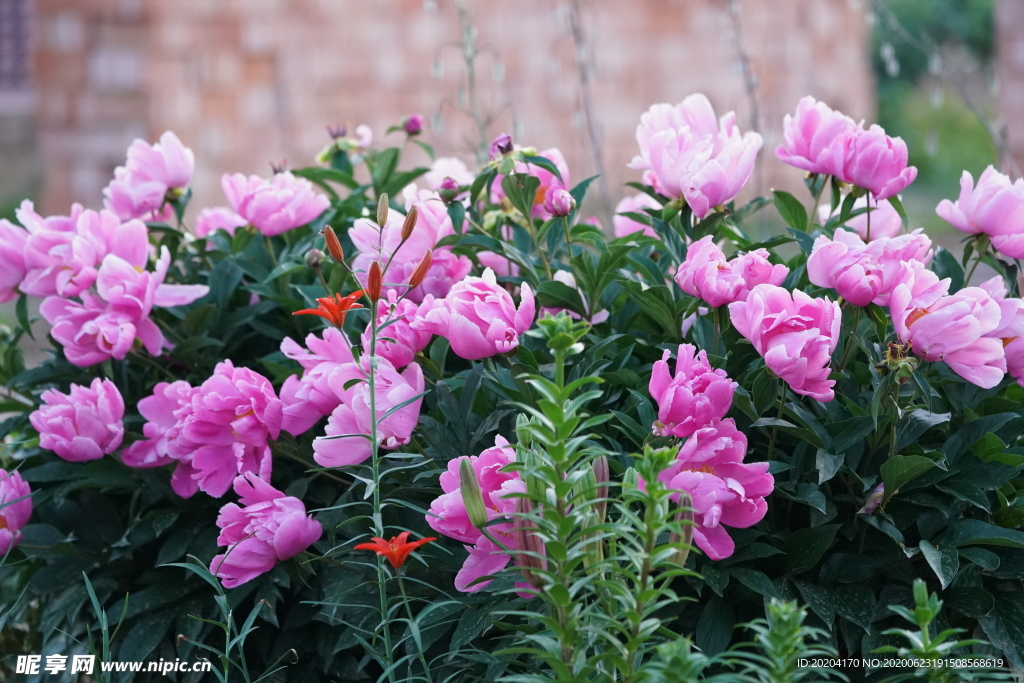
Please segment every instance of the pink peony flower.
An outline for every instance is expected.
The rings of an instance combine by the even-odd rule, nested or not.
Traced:
[[[423,177],[427,190],[438,191],[445,178],[452,178],[458,186],[471,185],[475,179],[475,175],[462,160],[456,157],[441,157],[434,160],[429,170]]]
[[[630,167],[645,171],[645,181],[650,181],[660,193],[685,200],[698,218],[703,218],[715,208],[734,200],[752,173],[757,154],[763,143],[761,135],[751,132],[741,134],[735,123],[735,113],[729,112],[716,121],[713,108],[703,94],[693,94],[674,107],[664,104],[654,105],[642,116],[636,135],[641,153],[631,161]]]
[[[881,201],[899,193],[913,182],[917,175],[917,168],[908,165],[908,152],[905,142],[899,137],[893,138],[887,135],[881,127],[873,125],[867,130],[858,130],[847,134],[848,142],[847,154],[840,179],[868,190],[873,194],[876,201]]]
[[[48,231],[63,232],[75,232],[78,219],[84,210],[83,206],[77,203],[73,204],[69,216],[61,216],[57,215],[44,218],[35,211],[33,202],[25,199],[15,211],[18,222],[31,234]]]
[[[904,264],[899,283],[894,288],[890,297],[890,312],[898,337],[905,343],[910,344],[915,355],[930,362],[943,361],[955,372],[966,380],[983,388],[993,388],[1001,381],[1007,369],[1002,340],[988,336],[1000,327],[1001,306],[984,288],[967,287],[952,295],[945,294],[949,281],[942,280],[919,265],[912,262]]]
[[[535,319],[536,309],[534,295],[528,284],[524,283],[521,289],[521,302],[518,309],[507,291],[497,284],[494,272],[487,268],[481,277],[467,277],[452,288],[442,306],[436,306],[420,321],[413,325],[446,338],[457,355],[468,360],[475,360],[515,350],[519,345],[519,335],[529,329]]]
[[[936,208],[936,213],[959,230],[971,234],[983,233],[989,236],[994,247],[1006,256],[1017,259],[1024,258],[1024,178],[1011,183],[1009,177],[997,171],[990,165],[979,177],[977,186],[973,186],[973,176],[964,170],[961,180],[961,192],[957,201],[942,200]]]
[[[932,254],[930,239],[919,229],[910,234],[892,238],[881,238],[866,244],[853,232],[839,229],[832,240],[823,235],[816,238],[812,252],[807,261],[807,272],[810,281],[817,286],[835,289],[839,295],[856,306],[867,306],[870,302],[882,306],[888,306],[890,294],[902,270],[902,263],[913,260],[919,261],[926,265],[930,262]]]
[[[307,514],[304,504],[297,498],[288,496],[254,475],[247,473],[234,479],[234,489],[243,507],[231,502],[222,507],[218,515],[217,524],[221,531],[217,540],[218,545],[227,547],[227,552],[214,557],[210,564],[211,572],[221,579],[225,588],[235,588],[273,569],[277,562],[287,560],[301,553],[321,538],[323,529],[320,524]]]
[[[512,138],[508,134],[502,133],[494,139],[489,147],[489,159],[494,160],[498,159],[503,156],[511,153],[514,148]]]
[[[81,462],[99,459],[105,454],[112,454],[121,444],[124,433],[123,421],[125,407],[121,394],[110,380],[95,378],[88,388],[74,384],[70,384],[70,394],[64,394],[54,389],[46,390],[41,396],[43,405],[30,415],[30,422],[40,435],[40,446],[71,462]]]
[[[332,413],[325,431],[325,436],[318,437],[313,441],[314,460],[323,467],[339,467],[359,464],[371,456],[371,443],[370,438],[372,426],[368,374],[369,357],[365,356],[361,363],[350,363],[333,370],[328,378],[328,384],[340,400],[340,404]],[[418,364],[412,363],[400,374],[387,359],[379,358],[375,378],[378,447],[393,450],[409,443],[419,418],[424,382],[422,371]],[[411,402],[385,417],[389,410],[411,399]]]
[[[185,419],[191,412],[191,397],[196,390],[187,382],[179,380],[172,383],[161,382],[156,385],[152,395],[138,401],[138,411],[147,421],[143,428],[143,434],[146,438],[133,443],[121,453],[121,458],[125,465],[136,468],[151,468],[166,465],[185,457],[191,452],[193,446],[181,437],[181,429]]]
[[[849,117],[806,95],[800,100],[795,115],[785,115],[783,123],[783,143],[776,148],[775,155],[783,162],[813,174],[842,176],[846,150],[851,135],[862,128]]]
[[[4,556],[21,542],[23,536],[21,530],[29,521],[32,511],[31,489],[18,472],[14,471],[8,472],[0,467],[0,557]]]
[[[248,221],[230,209],[224,207],[204,208],[197,216],[194,231],[196,237],[203,238],[208,236],[218,230],[224,230],[233,237],[236,229],[247,225]]]
[[[129,172],[142,181],[154,181],[160,183],[167,189],[181,189],[188,185],[194,172],[195,162],[192,150],[184,146],[176,135],[169,130],[161,135],[159,142],[152,145],[141,139],[135,139],[128,149],[126,167]]]
[[[442,306],[441,301],[436,301],[429,293],[419,305],[407,299],[398,300],[398,296],[393,289],[379,307],[377,325],[383,325],[389,321],[394,321],[379,331],[376,350],[376,354],[388,360],[396,368],[402,368],[410,364],[418,353],[428,345],[433,336],[429,331],[413,328],[413,323],[422,318],[436,306]],[[362,334],[361,340],[364,351],[369,354],[372,333],[369,324]]]
[[[835,380],[829,380],[831,355],[836,348],[841,328],[841,311],[838,304],[825,298],[813,298],[799,290],[790,291],[768,284],[762,284],[753,288],[746,300],[732,303],[729,307],[732,323],[740,334],[750,341],[764,359],[768,368],[785,381],[796,393],[809,396],[824,402],[833,400]]]
[[[483,268],[492,270],[497,276],[506,277],[515,277],[519,275],[520,271],[518,264],[503,256],[494,252],[486,251],[481,251],[476,254],[477,259]]]
[[[996,276],[980,285],[1000,306],[1000,320],[998,328],[990,332],[986,336],[1000,340],[1003,345],[1008,373],[1017,379],[1018,384],[1024,385],[1024,302],[1019,298],[1006,298],[1007,288],[1001,276]]]
[[[471,271],[472,263],[467,257],[454,255],[450,247],[437,247],[437,242],[455,232],[446,207],[437,194],[411,185],[403,191],[407,209],[417,207],[419,217],[409,240],[402,244],[401,233],[405,218],[397,212],[390,212],[386,224],[380,228],[369,219],[357,219],[348,234],[359,253],[353,261],[352,266],[361,285],[365,288],[368,269],[373,261],[381,261],[382,266],[391,260],[384,278],[384,292],[405,293],[411,275],[428,249],[433,249],[433,259],[423,283],[406,297],[419,304],[427,295],[442,299],[455,283],[460,281]]]
[[[281,344],[281,351],[288,357],[300,363],[304,369],[301,378],[293,375],[286,379],[281,389],[280,397],[284,405],[282,428],[295,436],[305,433],[322,417],[329,415],[340,405],[341,400],[328,383],[329,376],[335,369],[355,362],[347,337],[336,326],[323,330],[322,339],[313,334],[306,336],[306,349],[290,338],[286,338]]]
[[[765,498],[774,490],[774,479],[768,472],[769,462],[743,463],[748,445],[745,435],[737,429],[732,419],[716,419],[710,424],[695,431],[680,449],[675,462],[659,474],[658,479],[671,489],[682,491],[689,495],[694,513],[693,537],[697,545],[711,560],[720,560],[731,556],[735,549],[735,544],[724,527],[747,528],[759,522],[766,515],[767,505]],[[679,496],[673,498],[678,502]]]
[[[868,213],[870,213],[870,240],[893,237],[897,236],[903,229],[902,218],[889,201],[878,202],[872,198],[870,202],[871,211],[860,214],[847,220],[845,224],[846,228],[855,232],[864,240],[868,240]],[[841,207],[837,207],[835,213],[830,213],[830,207],[824,206],[818,208],[818,220],[823,225],[832,217],[840,215]],[[863,209],[869,205],[868,200],[871,195],[866,195],[855,200],[852,209]]]
[[[536,192],[532,213],[532,217],[546,220],[552,217],[551,212],[546,209],[544,203],[547,194],[552,188],[566,190],[570,189],[570,179],[568,165],[561,151],[556,148],[550,148],[537,153],[537,156],[545,158],[552,162],[559,172],[560,178],[545,168],[524,162],[518,162],[514,168],[514,173],[526,173],[539,179],[541,184]],[[492,203],[498,203],[506,196],[500,184],[505,176],[499,174],[492,184],[491,197]]]
[[[485,450],[478,456],[462,456],[449,461],[446,471],[439,476],[443,494],[432,502],[425,520],[435,531],[464,543],[469,554],[455,580],[455,588],[462,592],[476,592],[487,586],[489,581],[473,582],[484,576],[495,574],[506,567],[511,557],[496,546],[471,524],[460,490],[460,464],[463,459],[469,460],[477,477],[489,520],[510,518],[515,511],[515,499],[510,494],[525,493],[525,486],[518,472],[502,472],[505,466],[516,460],[515,450],[502,436],[495,436],[495,446]],[[516,549],[515,538],[512,532],[513,525],[511,521],[488,526],[489,532],[498,537],[509,549]]]
[[[678,349],[674,376],[670,373],[668,362],[671,352],[665,349],[662,359],[654,364],[648,389],[659,407],[658,420],[651,426],[654,433],[660,436],[687,437],[714,419],[723,418],[729,411],[737,383],[729,379],[725,371],[721,369],[712,369],[703,350],[697,352],[695,345],[681,344]]]
[[[614,235],[617,239],[641,231],[645,236],[660,239],[657,233],[652,227],[629,218],[622,214],[631,213],[645,214],[644,209],[662,209],[661,205],[652,197],[643,192],[635,195],[625,197],[616,205],[613,220]]]
[[[138,219],[153,220],[163,220],[169,217],[165,203],[168,187],[157,180],[146,180],[135,175],[124,166],[115,167],[114,177],[103,190],[105,209],[115,214],[122,220]]]
[[[763,248],[739,256],[728,262],[725,255],[713,242],[713,236],[708,235],[689,246],[686,258],[675,275],[675,281],[685,293],[699,297],[714,308],[736,301],[745,301],[752,288],[760,284],[780,285],[786,278],[789,272],[787,266],[771,264],[768,260],[769,253]]]
[[[307,224],[322,214],[330,205],[328,198],[316,192],[309,180],[296,177],[288,171],[282,171],[268,181],[254,174],[246,178],[243,174],[223,175],[221,186],[233,210],[266,237],[272,237]]]
[[[13,224],[5,219],[0,219],[0,303],[11,301],[20,295],[19,288],[27,272],[25,263],[24,254],[29,235],[27,231]]]

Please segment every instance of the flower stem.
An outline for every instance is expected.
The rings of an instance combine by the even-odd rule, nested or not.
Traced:
[[[971,268],[965,277],[964,282],[964,286],[969,286],[971,280],[977,268],[988,251],[991,243],[987,236],[985,237],[980,237],[981,247],[978,252],[976,259]]]
[[[540,243],[533,221],[532,217],[526,215],[525,220],[528,231],[537,249],[538,256],[544,268],[546,276],[549,281],[553,279],[551,267],[546,257],[543,249]]]
[[[404,585],[402,568],[396,570],[397,581],[408,618],[410,622],[415,622],[408,597]],[[424,674],[428,683],[432,683],[430,672],[422,647],[420,647],[418,657],[424,670]]]
[[[786,387],[783,381],[780,386],[781,394],[778,409],[777,419],[782,419],[785,409]],[[770,435],[769,447],[766,460],[771,460],[774,451],[778,430],[778,425],[775,425]]]
[[[808,215],[807,226],[806,224],[805,232],[809,232],[813,226],[816,213],[824,190],[827,183],[823,182],[821,188],[814,196],[814,203],[811,211]]]
[[[855,307],[854,320],[851,329],[851,334],[849,338],[845,340],[845,346],[842,358],[840,362],[839,369],[840,372],[844,370],[854,345],[853,342],[853,334],[856,333],[858,327],[862,309],[859,307]]]

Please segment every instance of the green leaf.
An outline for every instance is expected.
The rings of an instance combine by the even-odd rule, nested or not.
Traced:
[[[839,615],[862,628],[866,632],[870,633],[872,617],[875,600],[873,593],[869,588],[859,585],[842,585],[832,589],[835,611]]]
[[[775,206],[783,220],[792,228],[799,231],[803,232],[807,229],[808,215],[806,210],[801,202],[788,192],[775,190],[773,193],[773,199]]]
[[[379,196],[383,191],[396,168],[399,160],[400,152],[399,148],[388,148],[381,151],[373,164],[371,177],[375,193]]]
[[[867,416],[860,416],[826,425],[831,436],[832,448],[837,454],[843,454],[851,447],[861,442],[874,430],[873,420]]]
[[[834,599],[832,591],[826,587],[819,586],[813,583],[801,581],[793,581],[801,596],[810,608],[816,614],[832,628],[835,618]]]
[[[963,268],[950,251],[939,246],[935,251],[931,264],[931,268],[940,279],[950,278],[951,281],[949,289],[950,294],[956,293],[963,288],[965,275]]]
[[[989,432],[994,432],[1010,421],[1019,418],[1020,414],[1009,412],[1004,412],[981,417],[967,424],[950,436],[941,448],[947,459],[950,463],[954,463],[968,447],[984,437]]]
[[[577,290],[557,281],[544,281],[538,286],[536,294],[538,305],[549,308],[568,309],[583,316],[587,315],[586,309]]]
[[[919,543],[919,548],[926,561],[940,580],[941,586],[944,590],[951,583],[959,570],[959,558],[956,546],[945,544],[941,549],[922,539]]]
[[[951,478],[935,486],[940,490],[977,507],[987,512],[991,512],[989,500],[984,490],[974,482]]]
[[[751,391],[751,399],[759,417],[766,411],[778,400],[779,380],[770,376],[766,367],[760,370],[754,379]]]
[[[560,181],[565,182],[561,175],[559,170],[555,164],[548,158],[541,156],[534,156],[524,155],[522,160],[528,164],[535,165],[545,169],[557,177]]]
[[[904,485],[918,476],[935,466],[935,462],[926,457],[913,455],[909,456],[895,455],[881,466],[882,479],[885,485],[885,493],[882,505]]]
[[[530,175],[518,173],[514,173],[502,178],[502,188],[512,204],[527,220],[531,220],[536,193],[540,186],[540,179]]]
[[[983,461],[987,461],[993,456],[1006,452],[1008,446],[998,436],[990,432],[983,437],[971,445],[970,449],[979,460]]]
[[[831,524],[818,527],[799,529],[787,538],[784,544],[784,548],[789,565],[789,571],[794,574],[798,574],[814,567],[831,545],[841,524]]]
[[[463,234],[463,228],[465,224],[465,207],[462,202],[456,201],[448,205],[447,212],[452,222],[455,232],[460,235]]]
[[[308,168],[296,169],[292,171],[293,175],[306,178],[323,186],[328,181],[334,182],[353,190],[359,188],[359,184],[350,174],[338,169],[331,168],[309,167]]]
[[[986,570],[994,570],[998,568],[1000,564],[1000,556],[993,552],[979,547],[960,548],[960,555],[970,561]]]
[[[724,590],[729,583],[730,575],[719,567],[713,562],[709,562],[702,566],[701,571],[706,584],[719,596],[723,595]]]
[[[815,466],[819,474],[819,485],[832,479],[844,463],[845,455],[841,453],[837,455],[826,451],[822,449],[817,449],[816,456]]]
[[[16,317],[22,329],[26,331],[30,338],[34,340],[35,338],[32,331],[28,314],[27,299],[27,295],[21,294],[18,299],[15,306],[16,312]]]
[[[981,618],[993,612],[995,608],[995,600],[992,594],[980,588],[966,587],[957,587],[945,591],[942,596],[944,604],[966,616],[973,618]]]
[[[760,571],[752,569],[740,568],[732,568],[727,571],[742,584],[759,594],[771,598],[781,599],[781,597],[773,584],[766,574]]]
[[[702,611],[696,630],[696,644],[705,655],[712,656],[722,652],[727,648],[732,637],[735,620],[734,612],[731,606],[720,597],[716,596],[711,598]]]
[[[945,545],[960,546],[971,544],[978,544],[1004,546],[1018,548],[1024,548],[1024,532],[996,526],[977,519],[961,519],[953,524],[942,540]]]
[[[908,216],[904,207],[903,206],[901,201],[897,195],[892,195],[888,200],[892,206],[900,216],[904,227],[908,227]]]
[[[915,442],[930,428],[950,421],[951,413],[935,413],[922,409],[916,409],[904,415],[897,429],[897,450],[901,451],[911,444]]]
[[[455,652],[472,641],[485,633],[493,621],[493,616],[489,607],[478,607],[468,611],[461,617],[452,637],[450,645],[450,651]]]

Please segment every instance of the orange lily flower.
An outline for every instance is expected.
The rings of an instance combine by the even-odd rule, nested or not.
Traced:
[[[359,550],[372,550],[379,556],[384,556],[394,569],[401,568],[408,556],[421,545],[436,540],[434,536],[411,542],[406,541],[411,533],[406,531],[388,541],[378,537],[372,537],[373,543],[362,543],[353,547]]]
[[[326,319],[339,328],[343,325],[346,313],[351,309],[364,308],[356,300],[363,295],[363,291],[359,290],[343,297],[339,294],[316,299],[319,305],[318,309],[307,309],[296,311],[292,315],[307,314],[317,315]]]

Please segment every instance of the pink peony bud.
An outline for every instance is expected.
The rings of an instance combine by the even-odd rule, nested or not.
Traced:
[[[788,275],[788,269],[785,265],[771,264],[768,260],[769,253],[764,248],[738,256],[731,261],[727,261],[724,254],[713,242],[713,237],[709,235],[689,246],[686,258],[676,273],[675,281],[686,293],[699,297],[714,308],[737,301],[744,301],[753,287],[763,283],[780,285]]]
[[[462,160],[456,157],[441,157],[434,160],[428,172],[424,174],[423,179],[428,190],[439,191],[443,181],[447,178],[451,178],[457,187],[471,185],[475,178],[475,174],[471,171]]]
[[[495,138],[490,145],[488,153],[491,160],[495,160],[512,153],[514,149],[512,139],[508,134],[502,133]]]
[[[649,391],[659,407],[658,418],[652,428],[655,434],[662,436],[688,437],[701,427],[716,419],[724,418],[731,406],[733,394],[737,383],[729,379],[725,371],[720,369],[712,369],[703,350],[698,352],[692,344],[681,344],[678,349],[674,376],[669,373],[668,361],[671,351],[665,350],[662,359],[654,363],[649,386]]]
[[[847,148],[841,180],[869,190],[877,201],[886,199],[904,190],[917,177],[917,168],[908,165],[908,153],[906,144],[901,138],[888,136],[880,126],[872,125],[867,131],[859,130],[847,134]]]
[[[321,215],[330,205],[330,201],[323,195],[316,192],[308,180],[293,176],[289,170],[275,174],[269,182],[253,174],[247,178],[243,174],[223,175],[222,188],[232,207],[238,214],[265,236],[275,236],[304,225]]]
[[[841,310],[838,304],[825,298],[813,298],[799,290],[790,291],[768,284],[762,284],[753,288],[745,301],[735,302],[729,305],[731,320],[737,331],[748,340],[763,357],[768,368],[785,381],[798,394],[810,396],[824,402],[834,399],[834,380],[829,379],[831,356],[837,345],[841,327]]]
[[[228,547],[226,552],[213,558],[210,564],[211,572],[221,579],[225,588],[235,588],[273,569],[277,562],[289,559],[303,552],[320,538],[323,530],[320,524],[307,514],[304,504],[298,499],[284,494],[253,474],[249,473],[235,478],[233,488],[240,497],[241,507],[233,502],[221,507],[217,520],[221,532],[217,539],[218,545]]]
[[[535,194],[531,216],[545,220],[553,216],[545,207],[545,199],[551,188],[568,189],[570,181],[569,168],[564,156],[558,148],[550,148],[537,153],[537,156],[548,159],[558,170],[560,177],[546,168],[531,163],[519,162],[514,167],[514,173],[526,173],[540,180],[540,184]],[[504,176],[498,175],[492,184],[491,195],[491,201],[497,205],[505,196],[501,184]]]
[[[437,189],[437,191],[440,197],[445,204],[449,204],[456,200],[459,193],[459,185],[452,177],[446,177],[440,184]]]
[[[419,114],[413,114],[403,119],[402,124],[404,130],[409,137],[418,135],[422,132],[423,124],[423,117]]]
[[[110,380],[95,378],[88,388],[74,384],[70,384],[70,394],[64,394],[54,389],[46,390],[41,397],[44,404],[30,415],[30,422],[40,435],[40,446],[71,462],[81,462],[99,459],[105,454],[112,454],[121,444],[124,432],[123,420],[125,407],[121,394]]]
[[[32,492],[29,486],[17,471],[8,472],[0,467],[0,557],[4,556],[14,547],[20,543],[23,537],[21,529],[27,524],[31,516],[33,506],[31,496]]]
[[[936,208],[936,213],[959,230],[971,234],[983,233],[989,236],[993,247],[1005,255],[1017,259],[1024,258],[1024,178],[1011,183],[1009,177],[997,171],[990,165],[979,177],[977,186],[973,186],[973,178],[969,172],[964,171],[961,180],[961,192],[957,201],[942,200]]]
[[[576,209],[576,201],[569,192],[562,188],[552,185],[546,192],[544,200],[544,210],[553,217],[566,217]]]
[[[861,127],[848,117],[809,96],[800,99],[795,115],[785,115],[783,125],[783,143],[776,148],[775,155],[783,162],[813,174],[842,176],[845,156],[850,134],[858,131]]]

